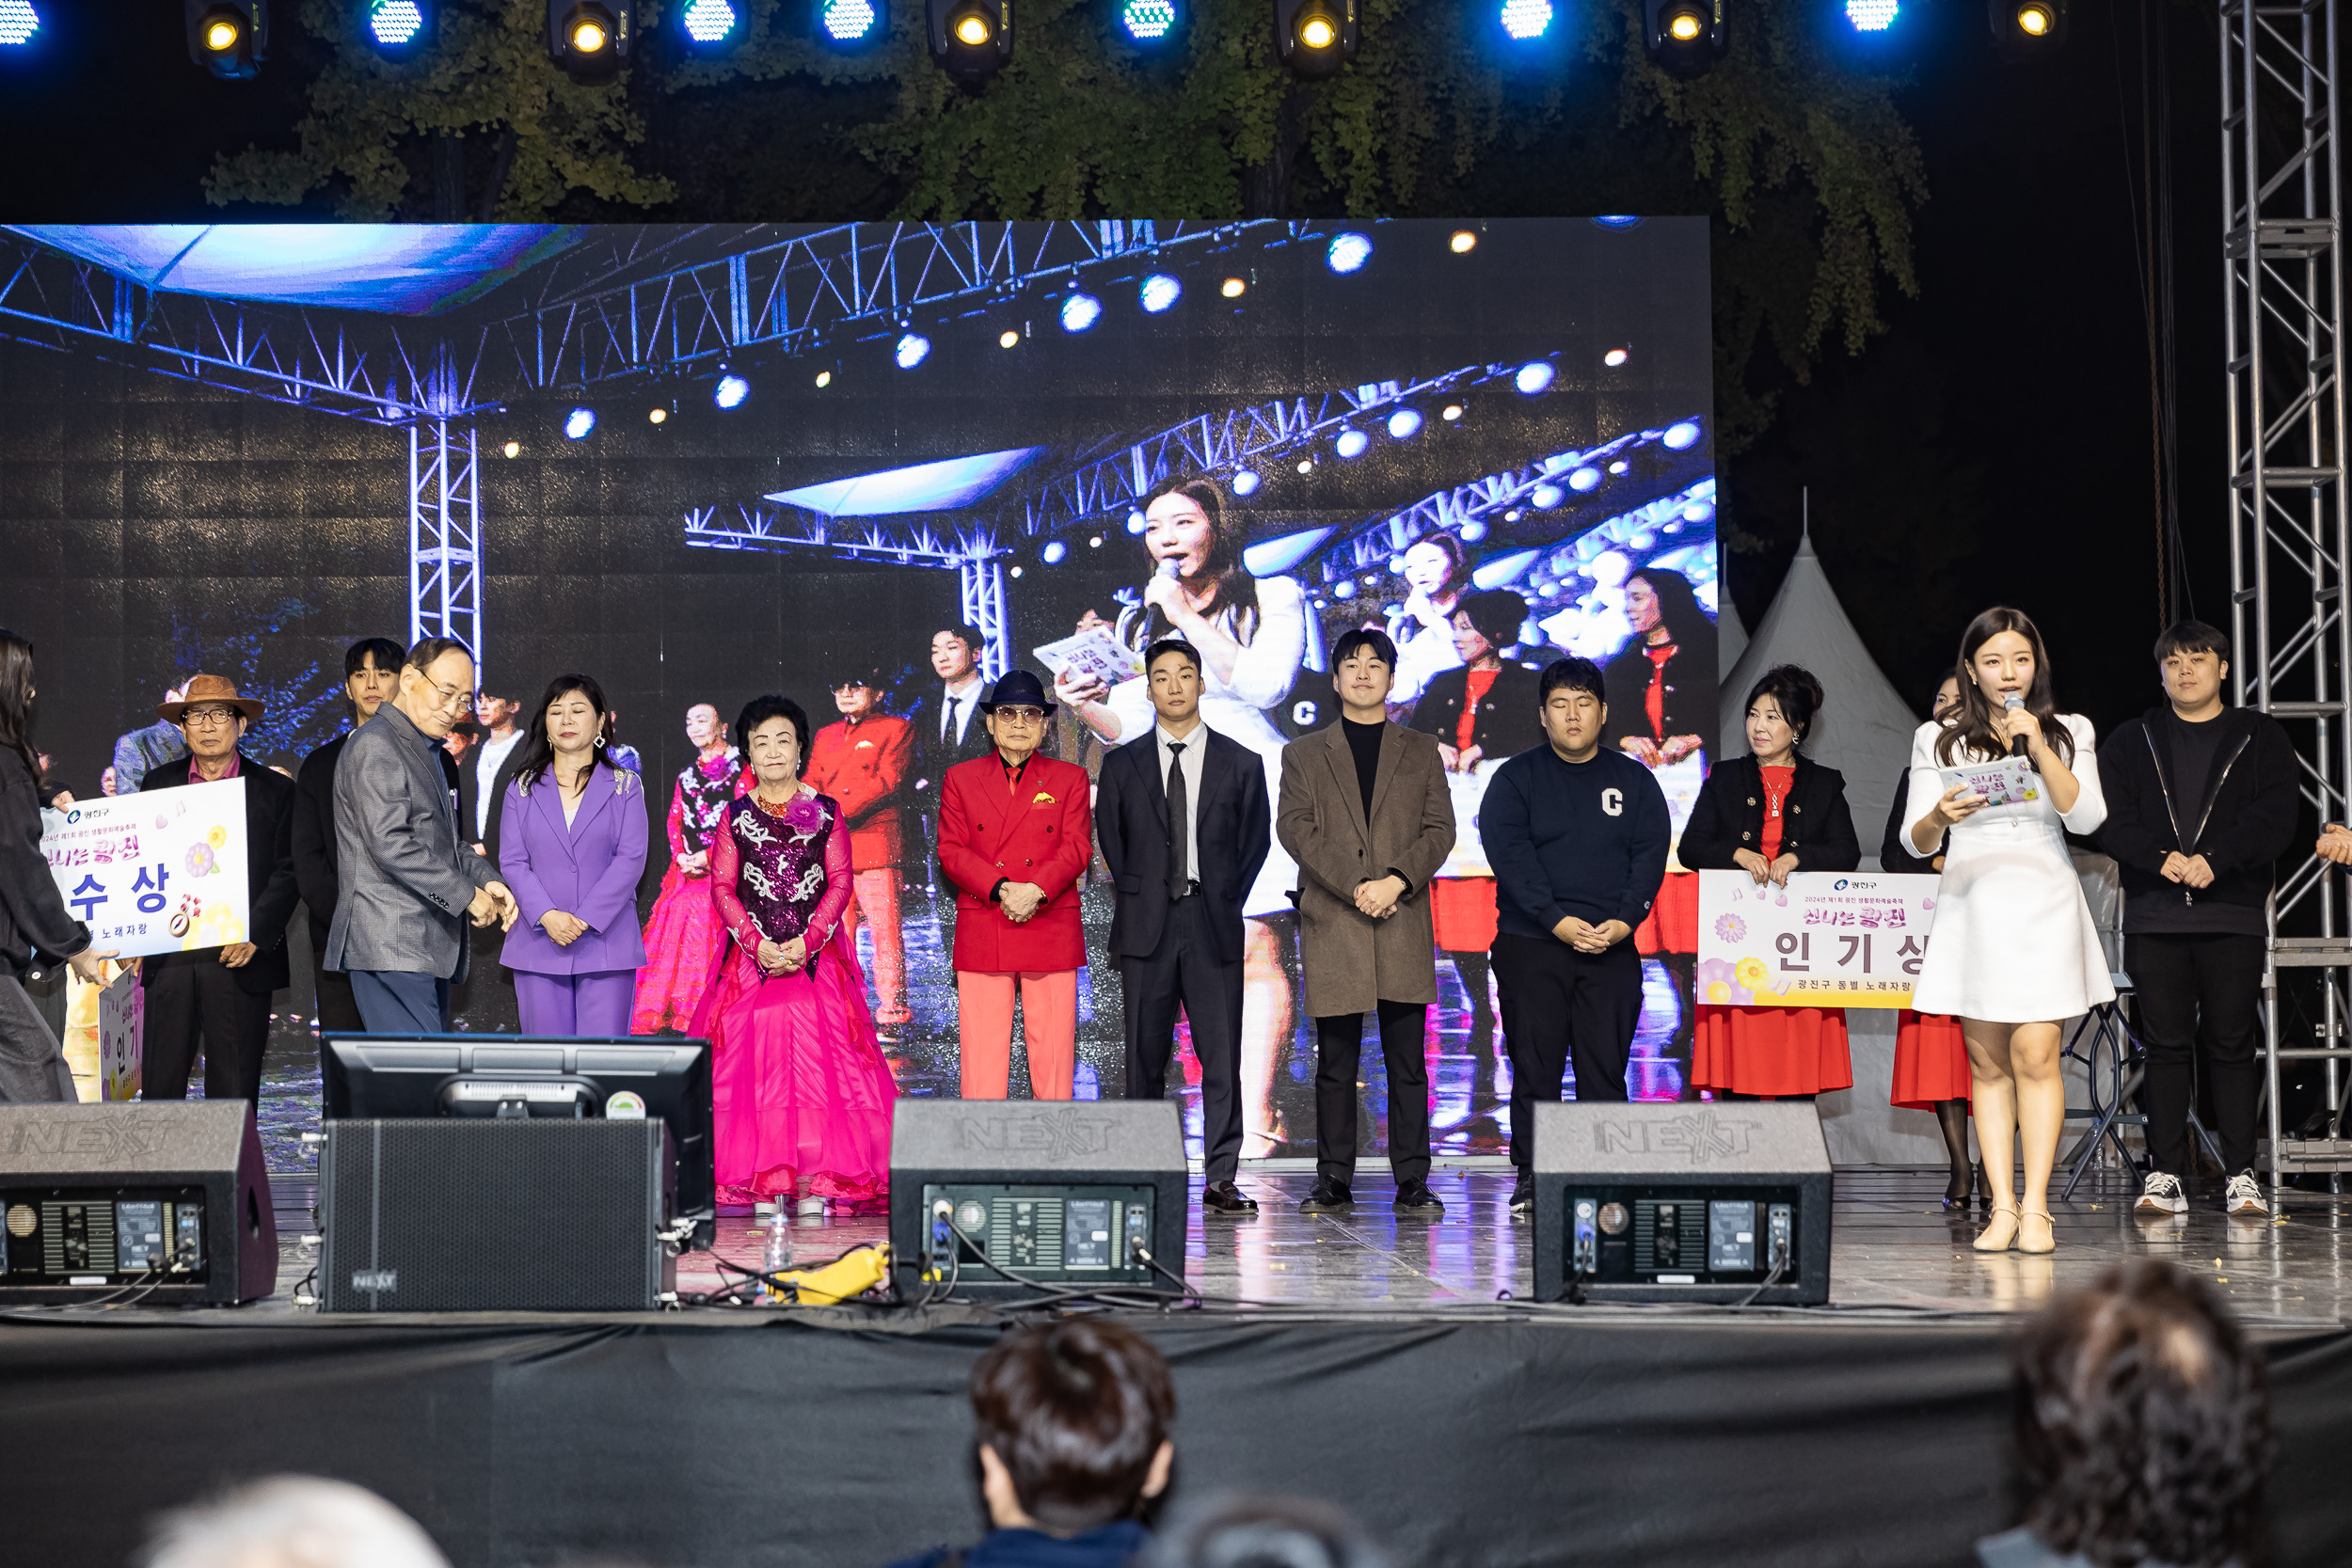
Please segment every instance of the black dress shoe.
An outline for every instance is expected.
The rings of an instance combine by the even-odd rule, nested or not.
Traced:
[[[1438,1217],[1444,1212],[1444,1205],[1422,1180],[1409,1180],[1399,1185],[1392,1206],[1396,1212]]]
[[[1312,1213],[1337,1212],[1351,1209],[1353,1205],[1352,1193],[1346,1185],[1326,1180],[1318,1180],[1310,1194],[1298,1206],[1298,1212]]]
[[[1522,1169],[1517,1176],[1509,1203],[1510,1212],[1516,1216],[1531,1216],[1534,1206],[1534,1191],[1531,1173]]]
[[[1208,1184],[1202,1195],[1202,1207],[1205,1214],[1238,1216],[1258,1213],[1258,1204],[1241,1192],[1232,1180]]]

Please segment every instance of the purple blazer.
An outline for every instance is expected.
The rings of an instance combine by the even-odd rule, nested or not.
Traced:
[[[520,781],[510,782],[503,796],[499,860],[501,875],[520,904],[521,917],[506,935],[501,961],[511,970],[544,974],[579,974],[636,970],[646,961],[637,919],[636,893],[648,853],[648,819],[642,784],[635,774],[600,765],[594,768],[575,819],[567,828],[559,789],[550,777],[538,781],[525,796]],[[551,910],[563,910],[586,922],[590,929],[567,947],[557,944],[537,924]]]

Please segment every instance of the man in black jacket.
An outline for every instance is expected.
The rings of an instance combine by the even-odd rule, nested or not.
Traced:
[[[190,754],[156,767],[144,778],[142,793],[236,777],[244,782],[248,893],[246,940],[215,947],[155,955],[141,960],[140,979],[146,992],[141,1098],[183,1101],[201,1037],[207,1100],[241,1099],[258,1101],[274,992],[290,983],[285,934],[298,898],[291,847],[295,784],[242,753],[238,744],[263,704],[241,697],[228,678],[200,674],[190,679],[180,701],[161,705],[158,717],[182,727]]]
[[[2142,1212],[2179,1213],[2187,1207],[2182,1182],[2193,1172],[2186,1125],[2201,1045],[2228,1180],[2223,1206],[2230,1213],[2266,1213],[2252,1170],[2259,1069],[2256,1058],[2259,1000],[2274,863],[2293,842],[2299,802],[2296,758],[2283,727],[2264,714],[2224,705],[2230,646],[2225,633],[2197,621],[2181,621],[2162,633],[2153,649],[2168,704],[2118,727],[2101,747],[2100,770],[2109,812],[2098,842],[2120,863],[2124,893],[2125,965],[2137,993],[2140,1034],[2148,1057],[2141,1101],[2153,1164],[2137,1204]]]

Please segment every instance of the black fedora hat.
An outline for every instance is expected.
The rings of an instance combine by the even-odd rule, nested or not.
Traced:
[[[1056,711],[1056,705],[1048,699],[1047,692],[1037,676],[1026,670],[1014,670],[1000,677],[979,705],[981,711],[993,713],[998,706],[1035,706],[1049,715]]]

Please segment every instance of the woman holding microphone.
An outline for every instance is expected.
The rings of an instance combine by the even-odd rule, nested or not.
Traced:
[[[2056,711],[2044,645],[2030,617],[2014,609],[1994,608],[1972,620],[1960,643],[1961,705],[1948,718],[1925,723],[1915,735],[1909,794],[1909,848],[1919,857],[1945,856],[1935,920],[1914,999],[1919,1012],[1955,1014],[1968,1044],[1974,1107],[1993,1218],[1974,1243],[1977,1250],[2047,1253],[2056,1249],[2047,1190],[2065,1116],[2059,1024],[2114,997],[2107,964],[2065,846],[2064,831],[2090,833],[2106,817],[2090,721]],[[2031,764],[2015,800],[1997,800],[1949,773],[1965,767],[1986,784],[1993,766],[2016,754]],[[2012,1164],[2023,1140],[2023,1194],[2012,1192]]]

